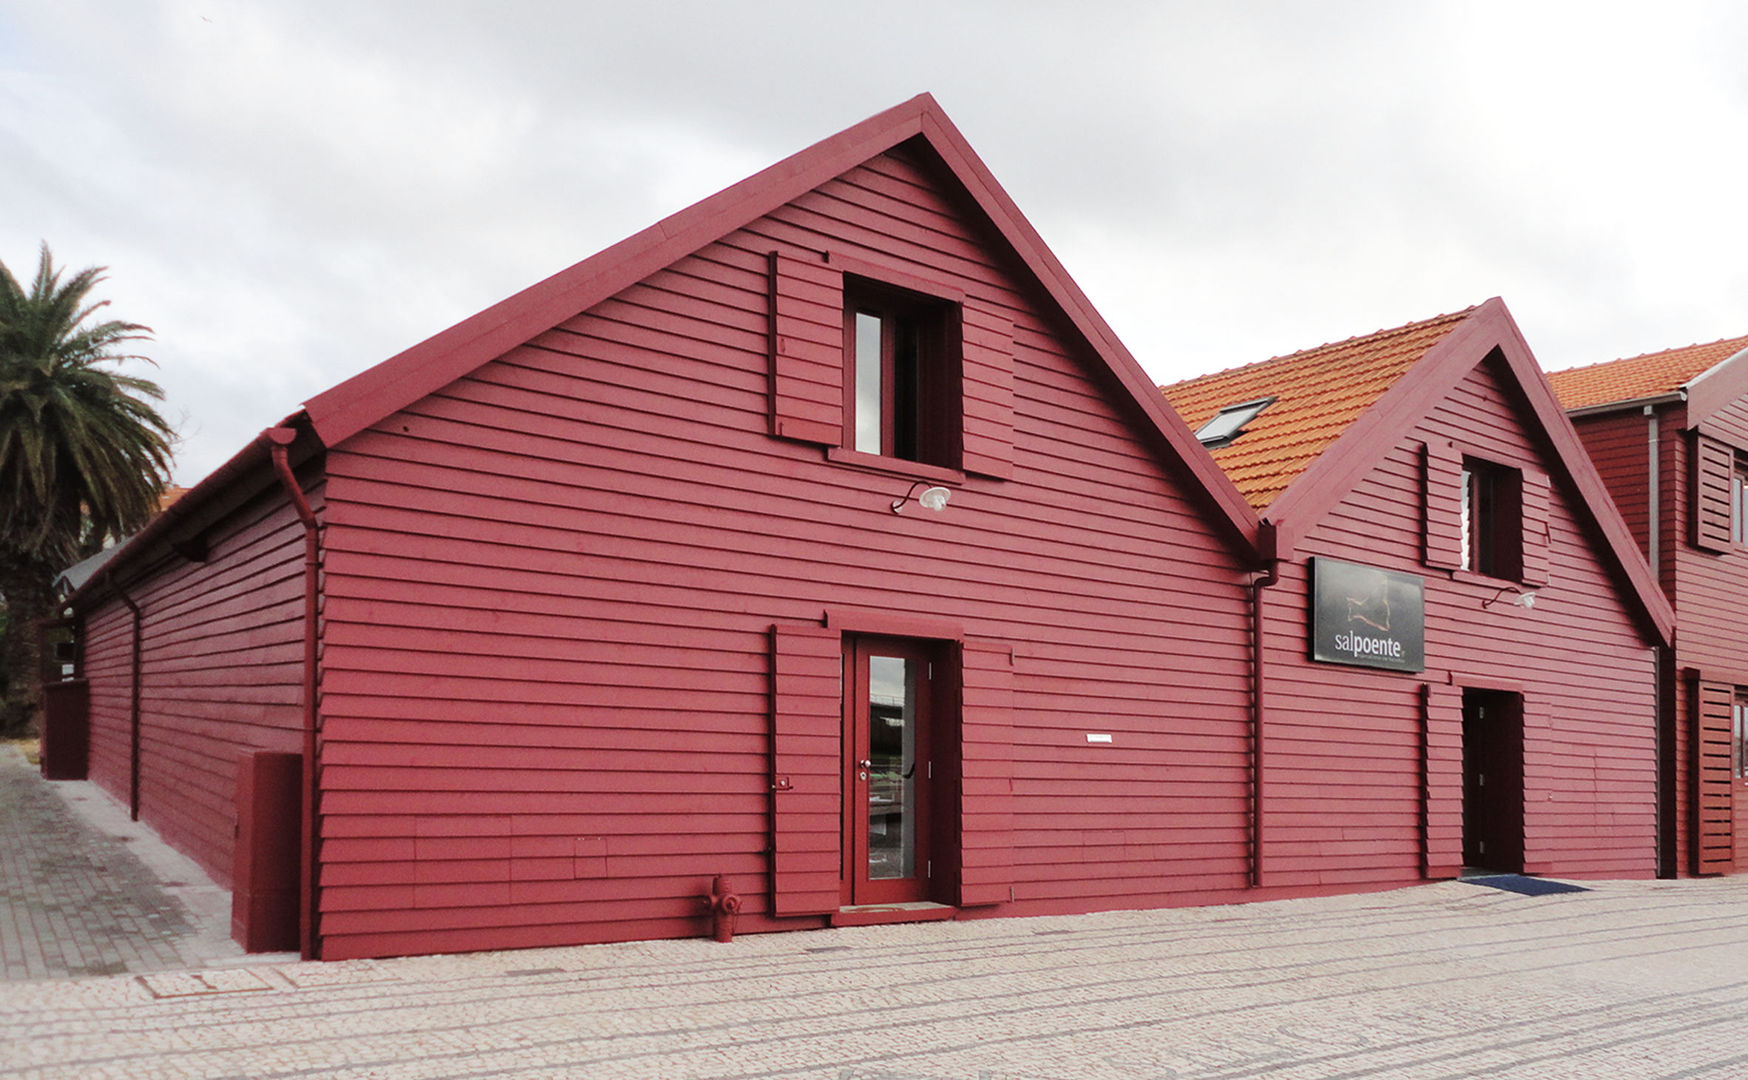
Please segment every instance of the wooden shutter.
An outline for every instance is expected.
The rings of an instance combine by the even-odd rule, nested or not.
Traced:
[[[838,632],[817,627],[780,625],[773,628],[772,912],[780,916],[836,912],[840,905],[842,753],[842,644]]]
[[[841,445],[843,440],[844,402],[844,328],[842,272],[821,263],[774,251],[770,257],[770,371],[771,433],[777,437],[830,446]]]
[[[1424,562],[1431,567],[1454,569],[1461,567],[1461,457],[1449,440],[1432,440],[1422,446],[1422,477]]]
[[[1423,683],[1422,772],[1422,806],[1423,876],[1428,879],[1455,878],[1461,871],[1463,855],[1463,727],[1461,690],[1453,685]]]
[[[1001,903],[1011,899],[1013,850],[1013,660],[1010,646],[967,642],[962,649],[962,782],[960,816],[961,838],[960,905],[971,906]]]
[[[1695,802],[1695,872],[1704,875],[1731,873],[1734,864],[1733,805],[1734,778],[1732,758],[1734,685],[1694,679],[1694,700],[1696,761]]]
[[[1551,538],[1550,512],[1551,488],[1549,476],[1541,471],[1526,467],[1521,472],[1522,580],[1526,585],[1537,586],[1546,585],[1549,581]]]
[[[1734,481],[1734,451],[1729,445],[1711,437],[1695,434],[1692,499],[1693,517],[1692,533],[1694,546],[1713,552],[1729,551],[1731,545],[1732,489]]]
[[[1004,479],[1011,478],[1013,461],[1013,331],[1011,321],[998,311],[972,298],[962,305],[962,398],[963,424],[962,465],[965,472]]]

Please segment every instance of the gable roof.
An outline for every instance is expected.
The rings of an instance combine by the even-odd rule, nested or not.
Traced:
[[[1267,386],[1282,399],[1252,422],[1255,429],[1215,455],[1248,475],[1246,490],[1260,500],[1264,528],[1278,558],[1290,558],[1293,548],[1328,511],[1334,508],[1425,414],[1447,397],[1470,371],[1491,357],[1501,360],[1501,375],[1515,388],[1550,454],[1551,472],[1564,476],[1578,494],[1573,512],[1587,517],[1653,630],[1665,644],[1671,640],[1675,617],[1587,453],[1502,300],[1495,298],[1463,311],[1162,388],[1166,397],[1194,403],[1199,416],[1246,397],[1212,403],[1229,395],[1264,396],[1254,388]],[[1231,453],[1265,431],[1272,412],[1281,435],[1260,441],[1271,450],[1248,462]],[[1351,388],[1318,385],[1352,380]],[[1298,446],[1295,433],[1310,446]]]
[[[1199,428],[1225,407],[1269,397],[1276,400],[1244,426],[1242,436],[1211,452],[1254,509],[1264,511],[1312,462],[1411,367],[1474,308],[1161,387],[1161,392],[1192,428]]]
[[[1178,417],[930,94],[922,94],[822,141],[534,285],[310,399],[303,410],[323,446],[333,446],[629,286],[901,143],[918,138],[929,146],[1015,257],[1131,398],[1240,546],[1254,546],[1258,522],[1250,506]]]
[[[1703,383],[1718,380],[1734,383],[1731,361],[1748,354],[1748,336],[1704,343],[1549,373],[1548,379],[1563,407],[1570,411],[1606,411],[1637,406],[1672,397],[1690,399]],[[1690,404],[1690,427],[1700,422]],[[1718,404],[1702,409],[1708,417]]]

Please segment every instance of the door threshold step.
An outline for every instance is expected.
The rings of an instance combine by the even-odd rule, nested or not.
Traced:
[[[928,902],[908,902],[889,904],[870,904],[841,907],[830,919],[832,926],[855,926],[951,920],[957,915],[957,908],[951,905]]]

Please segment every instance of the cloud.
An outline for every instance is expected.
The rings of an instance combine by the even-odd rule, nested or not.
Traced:
[[[932,90],[1132,350],[1162,382],[1504,296],[1550,367],[1743,333],[1743,274],[1729,250],[1747,222],[1735,187],[1748,155],[1748,86],[1739,61],[1748,24],[1734,5],[1472,4],[1089,3],[891,2],[876,11],[814,2],[597,4],[176,0],[122,5],[64,0],[0,10],[0,260],[27,262],[45,237],[70,265],[109,264],[115,313],[156,327],[158,374],[187,425],[178,478],[193,481],[309,396],[787,154],[922,90]]]

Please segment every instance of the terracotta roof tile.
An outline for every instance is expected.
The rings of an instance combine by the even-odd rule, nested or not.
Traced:
[[[1161,391],[1192,430],[1198,429],[1224,407],[1273,396],[1277,400],[1247,425],[1235,442],[1211,452],[1255,510],[1263,510],[1416,362],[1476,309],[1470,309],[1161,387]]]
[[[1548,379],[1563,407],[1569,410],[1659,396],[1676,391],[1713,366],[1748,348],[1748,337],[1738,337],[1549,373]]]

